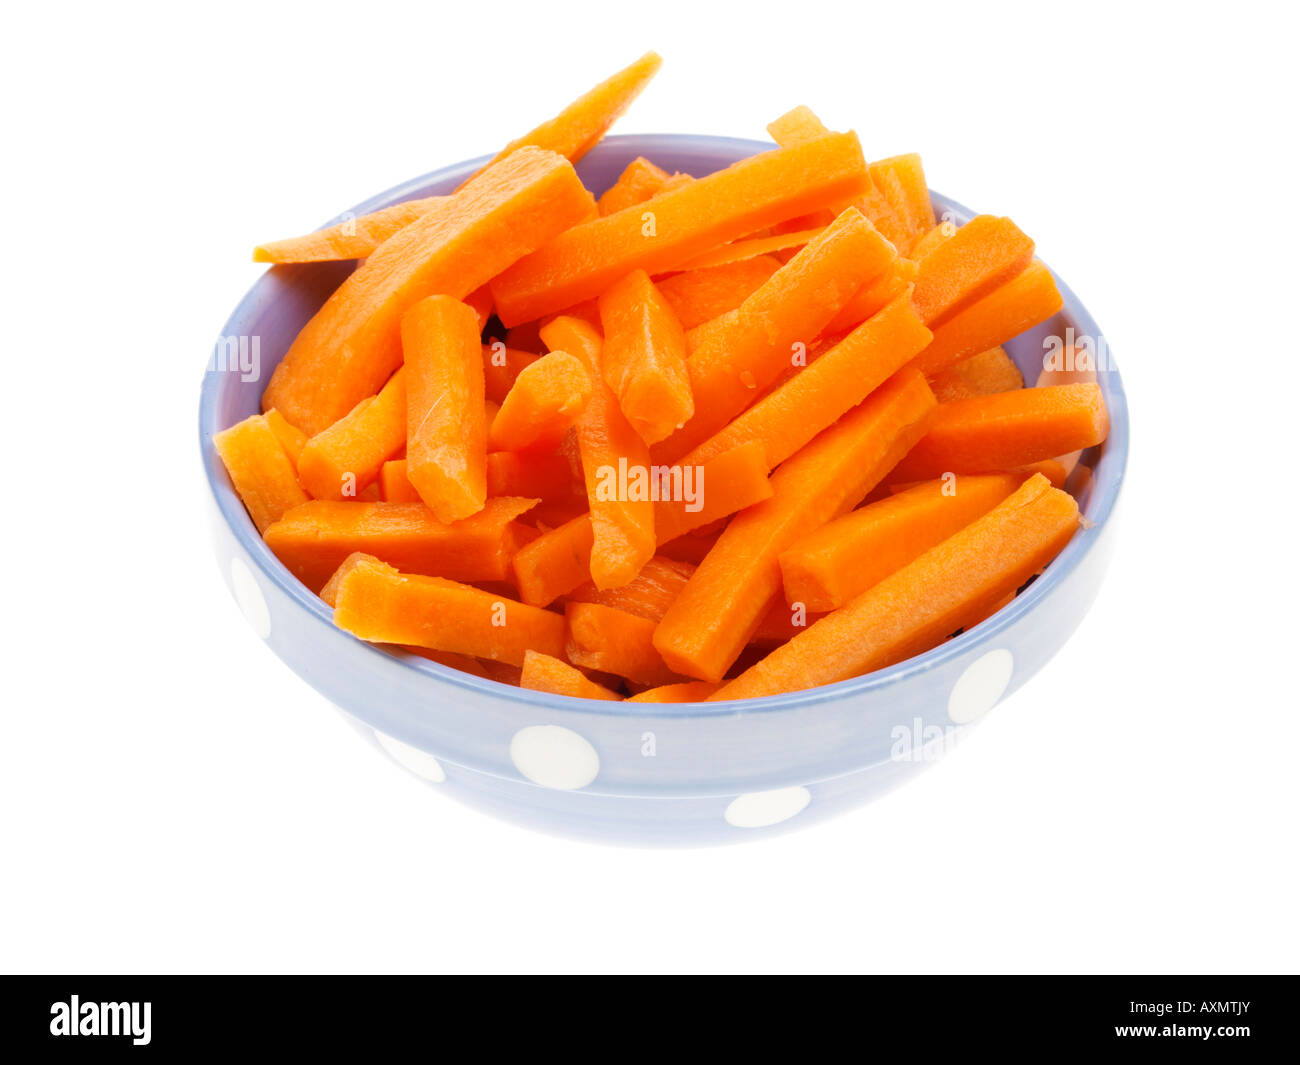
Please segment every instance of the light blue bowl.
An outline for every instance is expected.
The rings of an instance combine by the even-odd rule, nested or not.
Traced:
[[[261,361],[259,378],[209,364],[200,395],[200,446],[214,510],[215,545],[222,569],[249,622],[285,663],[342,710],[363,733],[402,765],[469,805],[544,830],[616,842],[672,845],[734,842],[814,822],[871,800],[925,768],[1001,698],[1027,681],[1068,638],[1092,602],[1108,561],[1114,536],[1113,512],[1124,474],[1129,434],[1125,394],[1114,366],[1099,375],[1112,422],[1109,440],[1086,454],[1071,484],[1090,523],[1034,583],[991,619],[924,655],[869,676],[795,694],[737,703],[663,705],[593,702],[516,689],[364,643],[332,625],[330,608],[299,583],[262,543],[211,445],[214,433],[257,411],[264,382],[303,324],[351,269],[351,263],[271,268],[252,288],[223,328],[222,338],[255,338]],[[676,135],[608,137],[577,168],[592,190],[604,190],[631,159],[642,154],[666,169],[702,175],[772,146],[748,140]],[[1033,384],[1041,364],[1044,338],[1069,329],[1102,343],[1098,325],[1063,283],[1063,313],[1006,346]],[[354,216],[413,197],[449,192],[487,157],[422,176],[353,208]],[[960,223],[971,213],[936,193],[935,208]]]

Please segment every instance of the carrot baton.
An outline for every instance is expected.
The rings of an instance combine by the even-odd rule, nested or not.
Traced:
[[[629,271],[640,267],[653,275],[668,271],[724,242],[741,237],[789,217],[850,198],[867,184],[865,163],[855,134],[837,134],[794,147],[760,154],[653,198],[653,209],[640,205],[573,227],[497,276],[491,285],[498,317],[508,326],[535,319],[596,296]]]
[[[369,642],[408,645],[461,654],[522,666],[529,650],[562,655],[566,628],[562,617],[465,584],[442,578],[403,573],[391,566],[375,560],[361,560],[339,580],[335,593],[335,624]]]
[[[965,358],[1004,343],[1031,327],[1045,321],[1061,309],[1064,301],[1049,271],[1040,262],[1033,262],[1023,272],[990,293],[963,308],[933,329],[934,339],[913,365],[931,377]]]
[[[662,58],[652,50],[579,97],[553,118],[512,142],[494,156],[484,170],[525,147],[535,147],[558,153],[575,163],[600,141],[613,123],[623,114],[662,66]]]
[[[836,609],[996,506],[1027,480],[1024,475],[1008,473],[926,482],[846,514],[797,542],[779,557],[786,603],[802,603],[809,612],[823,613]]]
[[[422,503],[308,501],[292,509],[265,530],[264,537],[269,548],[296,577],[314,591],[322,587],[351,553],[361,551],[407,572],[470,581],[499,581],[508,578],[512,556],[524,544],[523,528],[514,520],[533,506],[536,500],[504,497],[490,500],[484,510],[468,519],[451,525],[440,524]]]
[[[778,387],[681,460],[683,465],[699,464],[747,442],[759,442],[764,447],[769,468],[775,468],[868,395],[927,345],[931,337],[905,294]]]
[[[400,368],[376,397],[362,401],[338,422],[309,439],[301,452],[298,465],[300,481],[314,498],[340,500],[357,497],[359,493],[378,478],[383,464],[401,451],[407,442],[407,396],[404,368]]]
[[[719,266],[696,268],[664,278],[657,282],[657,286],[676,314],[683,328],[689,331],[704,323],[738,307],[782,266],[782,261],[771,256],[763,255]]]
[[[308,497],[300,485],[289,455],[268,422],[267,415],[254,415],[227,429],[214,434],[213,442],[238,494],[259,532],[263,533],[289,510],[308,501]]]
[[[401,336],[407,374],[406,449],[407,477],[439,520],[448,523],[469,517],[481,509],[486,499],[486,419],[484,374],[477,318],[470,307],[448,296],[431,296],[414,305],[402,319]]]
[[[658,686],[681,681],[664,663],[652,642],[656,621],[598,603],[570,602],[566,607],[565,615],[568,626],[566,653],[568,660],[577,666],[614,674],[640,684]]]
[[[898,257],[874,280],[862,286],[827,326],[825,332],[830,334],[847,332],[876,314],[886,305],[911,288],[917,275],[917,264],[911,259]]]
[[[582,671],[551,655],[532,650],[525,653],[519,686],[523,688],[571,697],[613,701],[621,701],[621,696],[586,677]]]
[[[404,227],[450,199],[446,196],[433,196],[403,202],[297,237],[278,240],[259,245],[253,251],[253,261],[280,264],[347,260],[367,257],[382,243]]]
[[[730,242],[682,265],[681,270],[695,270],[709,267],[733,264],[760,256],[802,247],[822,233],[825,226]]]
[[[617,397],[624,415],[648,445],[664,439],[691,417],[694,407],[686,364],[686,344],[684,332],[673,310],[644,271],[636,269],[601,294],[598,303],[604,337],[600,366],[604,380]]]
[[[1018,367],[999,345],[965,359],[930,378],[931,386],[941,404],[974,396],[987,395],[1023,388],[1025,383]]]
[[[1022,272],[1033,259],[1034,243],[1008,218],[980,215],[958,229],[953,236],[936,247],[919,261],[912,301],[926,324],[937,325]]]
[[[656,461],[675,461],[709,438],[750,405],[791,366],[800,345],[809,348],[826,325],[862,285],[886,269],[896,256],[893,248],[855,209],[848,209],[793,259],[774,274],[733,313],[702,329],[687,362],[695,408],[693,419],[654,450]]]
[[[664,468],[668,472],[660,474],[673,488],[668,498],[655,503],[656,538],[659,544],[665,544],[691,531],[706,526],[771,497],[773,490],[767,474],[771,466],[762,442],[746,441],[693,467],[681,464]],[[680,477],[681,489],[676,488]]]
[[[406,459],[387,460],[381,467],[379,480],[381,500],[385,502],[421,502],[419,495],[406,474]],[[527,495],[527,493],[510,493],[521,495]],[[493,493],[503,495],[508,493]]]
[[[712,700],[746,699],[811,688],[872,672],[927,650],[983,614],[1049,563],[1071,539],[1080,522],[1075,500],[1036,475],[994,509],[863,593],[844,607],[829,614],[713,694]]]
[[[696,567],[692,564],[657,555],[648,561],[634,580],[617,589],[600,590],[590,583],[575,588],[568,596],[570,602],[593,603],[613,608],[657,623],[684,587]]]
[[[652,162],[642,157],[638,157],[627,165],[613,185],[597,199],[598,214],[603,217],[647,200],[658,193],[669,179],[670,175]]]
[[[800,538],[848,510],[864,497],[921,435],[936,405],[932,394],[921,374],[905,370],[781,466],[771,479],[774,496],[733,518],[659,625],[653,642],[673,671],[698,679],[719,682],[749,641],[782,585],[778,556]]]
[[[263,397],[263,408],[277,407],[293,423],[311,435],[327,427],[380,388],[402,361],[400,325],[403,314],[426,296],[439,292],[462,300],[509,265],[589,214],[592,199],[567,161],[553,153],[525,147],[466,186],[444,207],[420,217],[383,243],[339,287],[300,332],[273,375]]]
[[[589,372],[580,360],[562,351],[556,351],[542,357],[525,368],[519,375],[489,427],[488,445],[495,450],[508,451],[554,448],[584,409],[592,394],[593,384]]]
[[[1100,388],[1093,383],[1017,390],[941,404],[925,435],[890,476],[891,481],[925,480],[947,473],[976,473],[1011,469],[1102,443],[1109,430],[1108,418]]]
[[[265,412],[266,423],[280,442],[296,471],[302,451],[306,444],[308,439],[307,435],[291,424],[284,417],[276,408],[272,408]]]

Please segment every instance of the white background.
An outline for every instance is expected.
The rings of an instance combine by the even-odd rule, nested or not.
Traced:
[[[5,33],[5,384],[0,433],[8,476],[3,495],[4,715],[0,743],[0,966],[18,971],[587,970],[1255,971],[1297,968],[1296,403],[1295,66],[1282,4],[1232,5],[777,4],[384,4],[274,4],[25,6]],[[377,191],[441,165],[494,150],[650,47],[665,55],[663,72],[615,130],[758,136],[778,113],[807,102],[834,128],[856,127],[870,157],[920,150],[933,186],[978,209],[1013,215],[1103,324],[1129,389],[1134,441],[1119,550],[1101,597],[1067,648],[942,765],[873,807],[769,842],[702,851],[637,851],[566,842],[503,825],[459,806],[366,748],[337,713],[278,662],[242,620],[209,553],[195,425],[200,374],[223,320],[261,270],[247,261],[253,243],[302,231]]]

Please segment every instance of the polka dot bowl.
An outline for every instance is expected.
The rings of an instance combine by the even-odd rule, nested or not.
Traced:
[[[362,734],[396,763],[470,806],[543,830],[613,842],[658,845],[709,844],[754,839],[838,814],[892,789],[932,763],[1002,698],[1025,683],[1067,639],[1088,608],[1101,582],[1115,534],[1112,516],[1124,474],[1129,423],[1123,388],[1111,361],[1099,376],[1112,419],[1108,442],[1084,454],[1070,484],[1089,522],[1041,576],[995,616],[930,652],[875,674],[808,691],[747,702],[651,706],[584,701],[498,685],[424,660],[371,647],[334,627],[328,607],[294,579],[262,543],[214,453],[212,435],[257,410],[266,378],[303,324],[352,268],[347,263],[273,267],[255,284],[223,328],[222,341],[241,337],[260,364],[248,372],[222,368],[214,358],[202,385],[199,440],[211,499],[216,550],[232,592],[255,631],[290,668],[344,711]],[[578,171],[592,190],[605,189],[629,161],[642,154],[664,167],[702,175],[770,146],[757,142],[709,137],[651,135],[610,137],[583,160]],[[1090,337],[1105,351],[1100,330],[1064,284],[1062,313],[1006,345],[1032,384],[1053,337]],[[352,209],[354,216],[409,198],[448,192],[484,160],[473,160],[415,179]],[[960,224],[971,214],[945,197],[934,195],[937,213]]]

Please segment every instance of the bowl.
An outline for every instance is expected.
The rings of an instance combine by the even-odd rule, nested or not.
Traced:
[[[661,845],[713,844],[755,839],[836,815],[889,791],[932,764],[1003,697],[1023,685],[1070,636],[1094,598],[1110,556],[1116,528],[1112,517],[1124,474],[1129,436],[1125,395],[1112,359],[1098,376],[1110,413],[1109,440],[1083,454],[1070,482],[1088,521],[1059,556],[1013,602],[987,620],[927,653],[863,677],[807,691],[743,702],[653,705],[582,700],[504,686],[416,657],[374,647],[333,626],[330,609],[292,576],[262,542],[215,454],[212,434],[257,411],[263,385],[298,331],[353,267],[351,263],[274,266],[254,285],[223,327],[222,343],[245,345],[244,371],[214,356],[202,381],[199,442],[210,495],[216,553],[231,590],[254,630],[289,667],[342,711],[367,739],[403,767],[460,801],[511,821],[551,832],[618,843]],[[606,138],[576,169],[591,190],[601,192],[638,154],[698,177],[772,146],[763,142],[706,136],[638,135]],[[1065,305],[1058,316],[1005,345],[1032,385],[1051,337],[1088,336],[1105,350],[1099,329],[1083,305],[1058,278]],[[373,198],[341,216],[358,215],[410,198],[449,192],[485,161],[486,157],[434,171]],[[962,224],[972,212],[935,193],[936,215]]]

